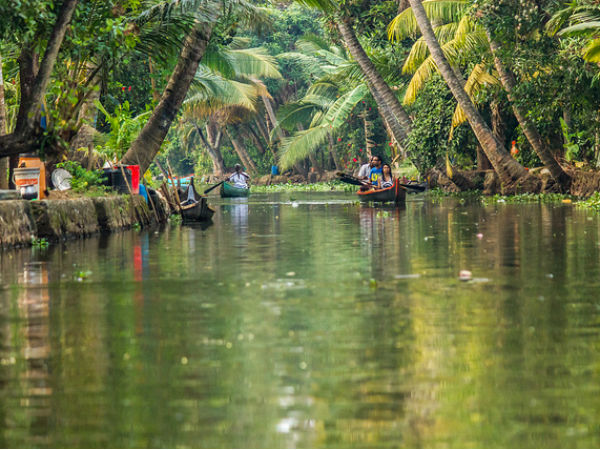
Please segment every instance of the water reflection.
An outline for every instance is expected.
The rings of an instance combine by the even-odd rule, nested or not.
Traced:
[[[0,443],[5,447],[419,447],[597,447],[600,382],[597,366],[600,313],[597,296],[600,280],[600,222],[597,216],[571,208],[547,205],[489,206],[411,200],[403,210],[352,204],[351,198],[278,198],[222,203],[210,228],[168,226],[159,232],[130,232],[56,245],[44,252],[28,250],[0,253]],[[461,269],[471,270],[478,282],[459,282],[456,276]]]

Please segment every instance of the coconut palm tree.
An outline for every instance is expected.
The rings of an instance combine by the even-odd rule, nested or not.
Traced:
[[[492,38],[491,33],[478,23],[467,12],[471,4],[465,0],[431,0],[423,3],[423,7],[432,19],[439,24],[434,31],[436,37],[446,58],[452,67],[455,73],[459,74],[458,65],[465,54],[475,55],[482,62],[475,65],[464,85],[464,89],[472,100],[483,84],[501,84],[506,91],[514,113],[528,141],[544,165],[548,167],[554,179],[563,189],[567,189],[570,183],[570,177],[560,165],[550,150],[544,143],[538,130],[515,100],[513,92],[517,84],[515,76],[499,57],[499,46]],[[414,74],[406,92],[404,103],[410,104],[431,74],[437,71],[437,66],[425,40],[422,36],[413,46],[402,71]],[[388,31],[391,39],[399,40],[407,36],[416,34],[418,26],[412,9],[407,9],[396,17],[390,24]],[[459,102],[454,115],[452,126],[454,127],[468,119]],[[497,72],[489,72],[483,63],[491,57]]]
[[[399,145],[403,146],[406,139],[411,130],[411,120],[394,93],[365,51],[358,39],[353,28],[353,18],[345,14],[336,0],[295,0],[300,4],[321,9],[326,12],[332,13],[337,27],[344,42],[353,58],[354,58],[368,83],[367,85],[373,96],[384,119],[393,134],[393,138]]]
[[[280,54],[278,58],[294,61],[302,68],[313,82],[305,97],[280,107],[278,115],[280,126],[289,131],[295,130],[299,122],[304,127],[294,138],[304,137],[303,142],[311,141],[311,147],[300,152],[293,151],[283,159],[287,160],[293,155],[299,157],[313,154],[325,140],[329,140],[330,136],[318,133],[316,129],[311,131],[310,128],[319,127],[324,124],[323,118],[329,108],[333,107],[338,97],[361,85],[368,89],[359,91],[366,95],[360,99],[351,95],[350,99],[360,101],[365,99],[369,92],[378,96],[378,91],[370,87],[358,63],[342,48],[327,43],[318,37],[307,35],[297,41],[295,45],[297,51]],[[389,54],[369,47],[365,47],[370,59],[387,82],[396,86],[402,85],[403,81],[389,60]],[[383,111],[378,111],[393,142],[395,134],[388,128],[389,124],[385,119],[386,115]],[[408,154],[411,161],[421,172],[422,168],[418,155]],[[338,121],[329,124],[332,135],[344,121]],[[374,101],[383,108],[387,108],[386,104],[379,95]],[[330,153],[339,170],[337,156],[331,144]],[[293,148],[294,139],[287,139],[284,149]],[[364,122],[368,123],[367,117],[363,117]],[[316,140],[308,139],[312,135]],[[347,113],[351,111],[343,108]],[[272,133],[278,133],[277,129]]]
[[[546,31],[551,36],[557,35],[562,36],[579,37],[583,38],[587,41],[585,46],[582,50],[582,56],[584,60],[593,63],[600,63],[600,38],[598,37],[600,29],[600,6],[596,4],[588,4],[578,1],[573,1],[564,8],[556,12],[546,24]]]
[[[436,37],[430,21],[420,0],[409,0],[417,24],[423,36],[425,42],[440,73],[464,112],[483,150],[497,173],[505,191],[514,191],[519,189],[530,190],[535,190],[539,187],[528,175],[527,171],[518,162],[511,158],[507,150],[495,137],[477,110],[464,89],[465,81],[458,76],[449,63]]]
[[[275,59],[262,48],[243,48],[247,40],[235,39],[225,49],[215,46],[208,51],[205,58],[199,68],[193,85],[183,107],[182,123],[185,135],[193,132],[201,142],[212,161],[214,174],[218,176],[223,174],[225,169],[220,149],[224,136],[228,137],[240,160],[250,172],[257,173],[256,165],[248,153],[245,144],[239,137],[238,124],[251,122],[257,111],[256,107],[258,98],[271,97],[261,78],[281,78]]]
[[[248,0],[226,0],[225,9],[222,1],[214,0],[208,0],[200,1],[196,0],[197,4],[193,11],[197,15],[195,24],[184,40],[180,55],[159,102],[148,121],[123,158],[123,162],[127,164],[138,164],[142,172],[146,171],[160,149],[168,131],[186,97],[203,57],[209,46],[211,35],[214,27],[223,13],[233,14],[242,10],[243,14],[239,15],[247,22],[257,21],[263,14],[262,10]],[[194,0],[175,1],[177,4],[193,2]]]

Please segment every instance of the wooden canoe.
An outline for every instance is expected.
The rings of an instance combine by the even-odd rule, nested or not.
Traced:
[[[220,193],[222,198],[244,197],[248,197],[250,190],[249,188],[246,189],[234,187],[233,185],[225,181],[221,186]]]
[[[181,208],[181,212],[182,218],[184,223],[194,222],[198,222],[207,221],[211,219],[215,211],[208,205],[206,198],[202,197],[197,202],[193,203],[186,204],[182,204]]]
[[[426,182],[421,182],[411,181],[405,184],[401,183],[399,185],[407,189],[407,193],[411,194],[412,193],[420,193],[425,191],[428,187],[428,183]]]
[[[382,203],[386,202],[405,203],[406,189],[400,185],[399,181],[395,178],[394,183],[391,187],[383,189],[377,189],[356,192],[361,202],[377,202]]]

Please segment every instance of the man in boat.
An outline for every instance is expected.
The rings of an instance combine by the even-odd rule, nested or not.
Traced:
[[[248,185],[250,178],[248,174],[242,171],[242,168],[240,164],[235,164],[234,169],[234,173],[226,180],[232,183],[234,187],[242,189],[248,189]]]
[[[381,158],[377,155],[372,155],[370,163],[371,168],[370,168],[368,177],[361,181],[365,184],[359,188],[360,191],[367,191],[379,188],[379,183],[378,181],[382,174],[382,162]]]
[[[372,158],[373,157],[369,158],[368,162],[364,164],[360,167],[358,172],[357,177],[360,180],[367,180],[369,179],[370,171],[372,167]]]
[[[379,188],[379,179],[382,175],[382,161],[381,157],[377,155],[373,155],[371,161],[372,167],[369,174],[369,179],[370,183],[373,188]]]

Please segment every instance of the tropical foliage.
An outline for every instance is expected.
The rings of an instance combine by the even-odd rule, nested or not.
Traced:
[[[484,167],[486,158],[501,176],[522,177],[526,167],[546,165],[563,190],[568,188],[574,170],[600,166],[600,95],[598,91],[600,52],[600,6],[593,0],[563,2],[523,0],[406,0],[375,2],[360,0],[301,0],[284,2],[236,0],[175,0],[113,1],[47,0],[0,6],[2,88],[0,92],[0,125],[7,135],[0,137],[0,156],[36,150],[51,166],[65,159],[81,159],[81,148],[92,165],[108,159],[135,161],[159,174],[151,161],[171,162],[178,173],[222,174],[238,161],[256,176],[269,173],[272,165],[304,175],[310,170],[354,169],[372,152],[398,163],[407,158],[422,172],[449,162],[465,169]],[[509,155],[512,140],[518,150]]]

